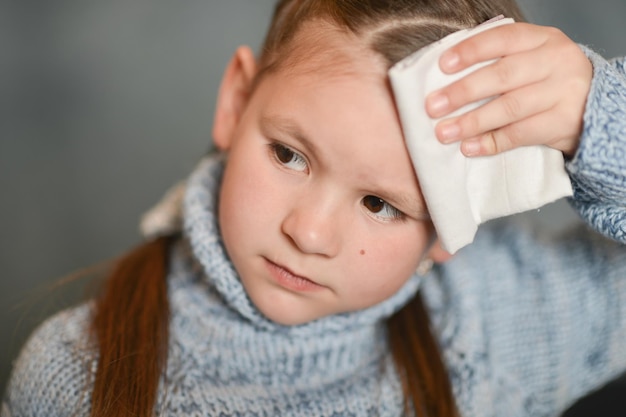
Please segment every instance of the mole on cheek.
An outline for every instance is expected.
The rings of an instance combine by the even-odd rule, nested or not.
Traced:
[[[365,253],[365,250],[361,249],[363,250],[360,250],[360,255],[365,255],[366,251]]]

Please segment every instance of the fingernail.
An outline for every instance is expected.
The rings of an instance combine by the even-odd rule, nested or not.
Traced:
[[[449,101],[446,95],[441,93],[437,93],[428,98],[428,105],[431,115],[435,117],[445,114],[446,110],[447,110],[449,105]]]
[[[458,54],[454,52],[448,51],[442,55],[441,59],[441,63],[442,69],[447,70],[454,70],[458,65],[460,61],[460,58]]]
[[[454,123],[449,123],[443,125],[439,128],[440,138],[442,142],[447,143],[452,141],[457,138],[460,134],[460,128],[458,124]]]
[[[480,154],[481,146],[480,142],[478,141],[467,141],[462,143],[462,149],[463,153],[467,156],[476,156]]]

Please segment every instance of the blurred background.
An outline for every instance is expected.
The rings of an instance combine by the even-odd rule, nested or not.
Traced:
[[[223,68],[237,45],[247,44],[258,50],[275,0],[191,0],[174,2],[163,0],[116,0],[89,2],[78,0],[0,0],[0,229],[0,394],[4,391],[12,363],[29,333],[46,316],[81,299],[85,291],[86,278],[55,289],[58,280],[77,270],[117,256],[139,241],[138,218],[175,182],[185,177],[202,154],[209,148],[215,97]],[[520,0],[530,22],[557,26],[575,40],[587,44],[606,57],[626,54],[626,0]],[[566,205],[561,201],[533,214],[548,225],[559,227],[574,218]],[[622,381],[602,393],[613,391],[626,395],[626,385]],[[594,415],[601,414],[594,404]]]

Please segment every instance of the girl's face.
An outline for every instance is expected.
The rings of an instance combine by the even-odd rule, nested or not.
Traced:
[[[221,95],[231,98],[218,100],[218,117],[222,106],[231,106],[237,115],[232,129],[224,128],[216,138],[216,144],[229,152],[219,203],[219,220],[225,246],[247,292],[258,309],[271,320],[286,325],[300,324],[332,314],[362,309],[381,302],[395,293],[414,272],[432,237],[432,228],[403,139],[401,129],[383,67],[376,58],[335,33],[330,36],[316,36],[314,45],[300,45],[304,52],[315,48],[316,61],[304,57],[287,68],[264,75],[251,97],[243,99],[235,84],[223,85]],[[236,76],[245,64],[231,68]],[[233,102],[245,100],[239,112]]]

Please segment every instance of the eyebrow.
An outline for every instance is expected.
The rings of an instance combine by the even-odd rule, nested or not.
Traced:
[[[426,205],[425,202],[417,200],[412,198],[404,198],[408,205],[413,211],[407,215],[414,217],[419,220],[430,220],[431,218]]]
[[[275,130],[295,139],[301,143],[310,152],[316,155],[319,155],[319,150],[316,144],[308,138],[302,131],[301,127],[291,119],[276,115],[265,115],[261,117],[260,124],[260,128],[264,135],[268,137],[273,137],[271,130]]]

